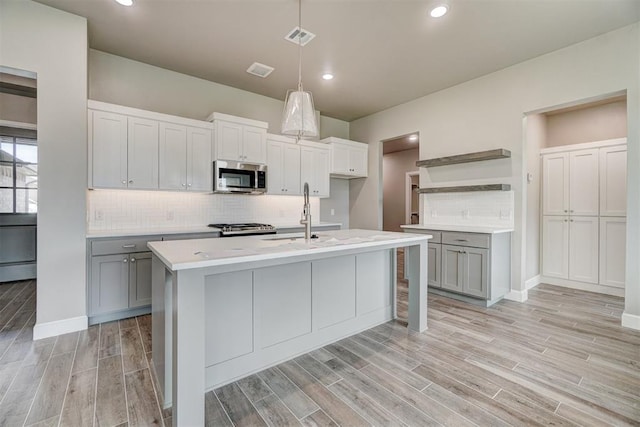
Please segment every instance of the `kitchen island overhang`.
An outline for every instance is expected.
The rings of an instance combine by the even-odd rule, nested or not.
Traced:
[[[309,240],[262,236],[149,243],[153,255],[152,264],[153,366],[165,406],[173,406],[173,425],[204,425],[204,395],[206,391],[395,318],[396,283],[395,250],[406,246],[405,259],[409,291],[408,323],[411,330],[422,331],[427,327],[427,247],[429,235],[385,232],[370,230],[340,230],[320,233],[320,239]]]

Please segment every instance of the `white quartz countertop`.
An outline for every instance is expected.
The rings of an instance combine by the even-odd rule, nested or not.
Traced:
[[[130,229],[98,230],[89,231],[85,234],[87,238],[99,238],[120,237],[143,236],[182,234],[214,233],[219,231],[219,229],[205,226],[185,227],[174,227],[168,228],[166,227]],[[301,228],[305,226],[292,222],[287,223],[279,223],[271,224],[278,229]],[[330,227],[335,226],[340,227],[341,223],[320,222],[312,224],[312,228],[321,227]]]
[[[319,238],[308,242],[298,233],[263,236],[253,236],[154,242],[147,244],[153,253],[161,259],[166,266],[173,271],[209,267],[290,257],[292,256],[317,255],[355,249],[366,249],[386,246],[390,244],[400,246],[411,246],[430,239],[431,235],[369,230],[352,229],[318,232]]]
[[[514,228],[470,225],[456,225],[434,224],[410,224],[406,225],[401,225],[401,228],[408,230],[423,230],[446,231],[467,232],[474,233],[495,234],[513,232]]]

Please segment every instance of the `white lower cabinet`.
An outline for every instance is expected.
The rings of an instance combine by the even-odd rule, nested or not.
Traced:
[[[568,251],[569,245],[569,226],[568,217],[560,216],[543,216],[542,230],[543,234],[542,241],[542,263],[543,275],[550,277],[567,279],[569,274],[569,255]]]
[[[595,284],[599,282],[598,266],[599,252],[599,218],[590,216],[544,216],[543,221],[543,232],[542,265],[543,276]]]
[[[626,217],[600,217],[600,262],[599,281],[601,285],[623,288],[625,287],[626,242]]]
[[[597,284],[598,278],[599,232],[599,221],[598,217],[587,217],[578,216],[569,218],[569,274],[568,278],[571,280]]]

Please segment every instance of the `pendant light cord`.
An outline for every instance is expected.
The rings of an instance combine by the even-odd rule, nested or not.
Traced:
[[[299,55],[299,71],[298,90],[300,91],[304,90],[302,88],[302,42],[301,38],[302,34],[302,28],[301,19],[302,21],[301,15],[302,17],[301,10],[301,4],[302,0],[299,0],[299,29],[298,33]]]

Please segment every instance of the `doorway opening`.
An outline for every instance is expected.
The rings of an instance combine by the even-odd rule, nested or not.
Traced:
[[[545,283],[620,297],[624,297],[626,245],[626,167],[627,107],[626,92],[605,96],[568,106],[556,107],[527,114],[525,118],[526,198],[526,289],[532,288],[540,283]]]
[[[23,282],[35,292],[35,283],[31,283],[36,277],[37,239],[38,171],[37,116],[37,87],[35,73],[0,66],[0,258],[0,284],[10,283],[13,288],[17,283],[21,289]],[[23,293],[16,290],[16,296]]]
[[[419,177],[419,171],[416,163],[419,159],[419,132],[414,132],[382,141],[382,168],[383,196],[382,204],[383,208],[382,217],[384,231],[403,232],[401,225],[412,223],[411,218],[412,208],[419,212],[417,200],[412,200],[411,184]],[[408,284],[404,272],[404,251],[401,247],[397,252],[397,312],[400,319],[407,319],[407,309]],[[409,217],[407,220],[407,206],[409,206]],[[411,182],[407,191],[407,180]]]

